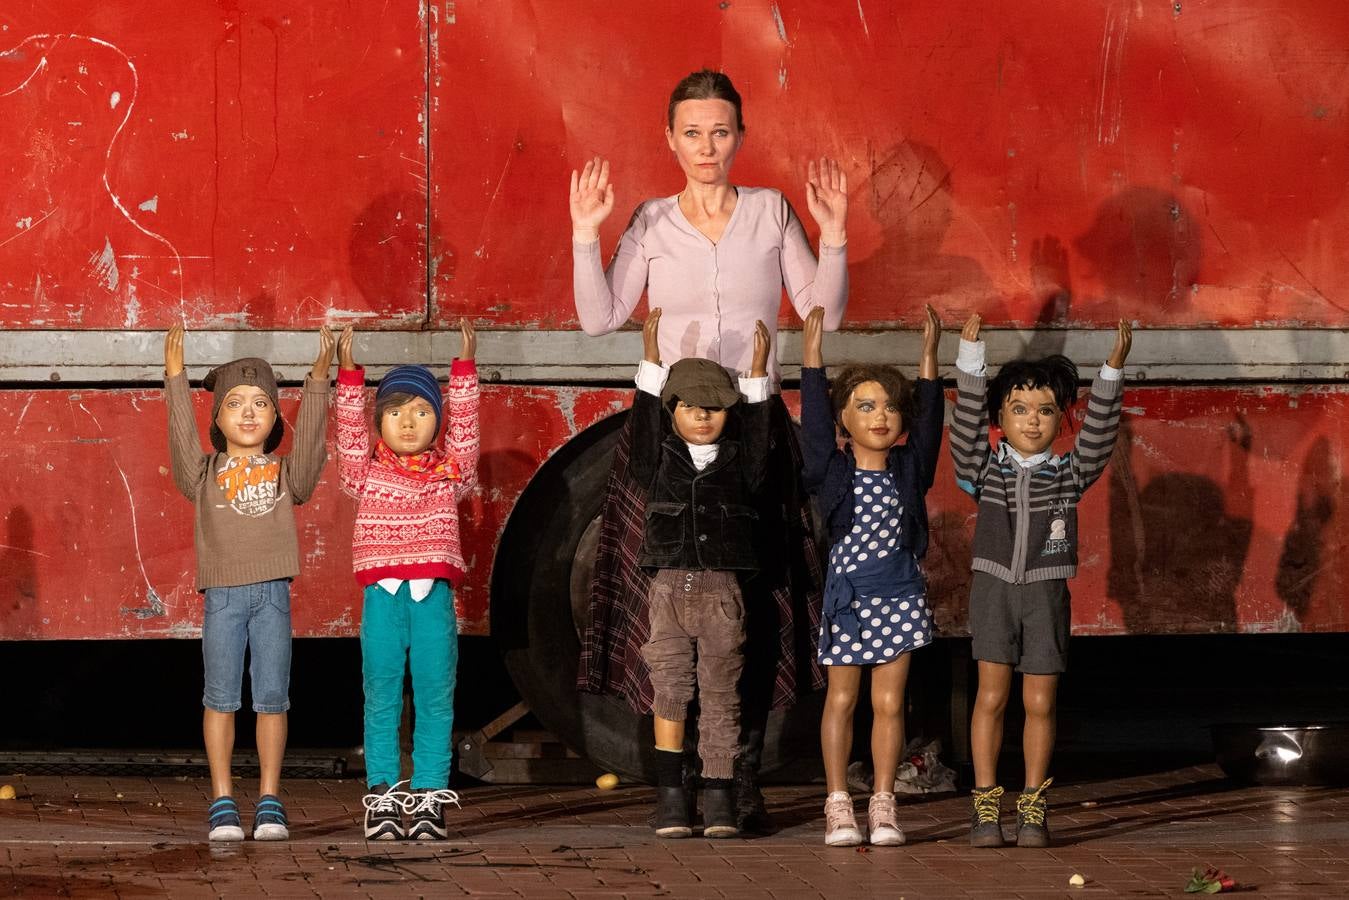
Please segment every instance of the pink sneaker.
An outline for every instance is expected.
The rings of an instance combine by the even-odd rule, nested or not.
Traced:
[[[870,844],[877,846],[898,846],[905,844],[905,836],[897,823],[897,814],[894,793],[875,793],[870,800],[868,816]]]
[[[828,846],[843,847],[859,846],[862,842],[862,836],[855,818],[852,800],[846,792],[839,791],[828,794],[824,807],[826,822],[825,844]]]

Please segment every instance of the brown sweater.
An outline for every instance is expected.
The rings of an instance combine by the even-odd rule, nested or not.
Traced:
[[[299,554],[293,507],[308,500],[317,485],[326,459],[326,431],[329,382],[307,377],[297,419],[292,453],[285,457],[270,454],[232,460],[227,453],[203,453],[186,374],[166,378],[170,452],[174,481],[181,492],[195,504],[195,547],[198,564],[197,589],[242,585],[298,576]]]

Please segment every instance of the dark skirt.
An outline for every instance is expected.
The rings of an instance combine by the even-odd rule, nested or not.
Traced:
[[[745,668],[741,683],[742,701],[747,709],[791,706],[798,695],[821,689],[826,681],[814,654],[822,600],[822,570],[806,492],[800,482],[802,456],[793,426],[781,397],[772,397],[769,468],[760,503],[757,542],[760,572],[742,583],[746,609]],[[630,433],[626,424],[616,446],[602,511],[601,531],[590,595],[590,618],[583,639],[577,682],[579,691],[618,695],[639,713],[650,712],[653,695],[648,669],[640,651],[648,636],[647,597],[651,576],[637,565],[644,532],[644,494],[628,476]]]

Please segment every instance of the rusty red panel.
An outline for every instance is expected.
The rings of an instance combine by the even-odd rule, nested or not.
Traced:
[[[1074,634],[1342,631],[1349,629],[1348,570],[1344,553],[1349,527],[1349,494],[1342,474],[1349,454],[1349,389],[1341,387],[1131,388],[1126,391],[1121,438],[1107,473],[1085,494],[1079,510],[1081,539],[1079,576],[1072,582]],[[974,503],[956,488],[948,456],[942,461],[931,506],[933,548],[928,560],[938,624],[947,634],[965,630]],[[1058,440],[1060,453],[1071,448],[1071,433]]]
[[[425,32],[416,3],[354,5],[338,0],[224,0],[220,3],[149,1],[93,4],[6,3],[0,19],[0,227],[0,325],[63,328],[159,328],[183,319],[189,327],[307,328],[331,315],[392,324],[425,318]]]
[[[847,327],[916,321],[928,300],[954,318],[978,310],[991,323],[1109,325],[1123,315],[1147,324],[1341,325],[1349,276],[1341,238],[1348,226],[1349,6],[1338,0],[1131,3],[1111,0],[989,4],[983,0],[839,3],[816,0],[738,0],[728,3],[657,0],[641,4],[460,0],[432,17],[432,207],[440,239],[432,251],[441,323],[468,312],[507,326],[572,326],[567,173],[595,154],[611,158],[619,199],[602,235],[607,253],[640,199],[676,193],[684,184],[662,136],[667,95],[680,76],[704,64],[728,71],[746,99],[747,138],[733,173],[739,183],[778,186],[805,217],[804,176],[807,159],[828,153],[845,163],[850,191],[849,254],[853,289]]]
[[[1127,394],[1124,439],[1109,470],[1082,501],[1082,571],[1072,584],[1076,633],[1349,631],[1344,544],[1349,503],[1343,474],[1349,446],[1349,387],[1327,388],[1131,388]],[[168,477],[164,413],[160,391],[73,392],[0,391],[0,420],[14,423],[14,438],[0,450],[0,638],[105,638],[193,636],[200,625],[200,603],[193,589],[192,515]],[[496,541],[517,497],[543,460],[575,433],[629,402],[629,390],[487,386],[484,390],[483,492],[463,507],[469,575],[458,597],[464,631],[482,634],[487,628],[487,592]],[[350,575],[349,538],[353,507],[338,491],[331,467],[314,499],[299,511],[304,571],[295,586],[295,633],[316,636],[354,635],[359,614],[359,593]],[[943,459],[930,500],[933,540],[927,563],[938,622],[948,635],[963,632],[974,504],[955,487],[948,460]],[[287,390],[282,413],[293,417],[296,391]],[[198,390],[199,419],[205,421],[207,397]]]
[[[161,391],[42,391],[0,391],[0,415],[14,426],[14,437],[0,452],[0,639],[187,637],[198,635],[203,611],[194,586],[193,518],[191,504],[176,491],[168,471],[166,414]],[[456,598],[462,631],[469,634],[486,634],[489,578],[496,541],[517,497],[542,462],[574,433],[629,403],[629,391],[489,387],[485,387],[481,415],[485,424],[481,459],[482,492],[461,506],[469,576]],[[337,489],[335,450],[330,446],[329,468],[315,496],[297,512],[303,571],[294,586],[294,631],[299,636],[345,636],[357,633],[361,593],[351,574],[350,537],[355,505]],[[282,392],[282,414],[292,423],[299,392],[291,388]],[[209,414],[209,394],[196,390],[198,420],[205,423]]]

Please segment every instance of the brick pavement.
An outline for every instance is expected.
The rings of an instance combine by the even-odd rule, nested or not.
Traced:
[[[357,829],[363,787],[359,782],[292,780],[283,787],[294,829],[287,843],[210,846],[204,840],[205,779],[0,776],[18,790],[18,800],[0,801],[0,896],[51,897],[476,897],[584,900],[630,897],[711,898],[963,898],[1179,896],[1193,866],[1219,865],[1262,896],[1349,897],[1349,789],[1240,788],[1223,781],[1215,768],[1198,767],[1151,776],[1070,784],[1050,794],[1056,846],[1048,851],[972,851],[965,843],[968,797],[921,798],[903,804],[900,814],[911,843],[902,848],[830,849],[821,845],[821,790],[814,786],[770,788],[768,803],[782,830],[770,838],[721,841],[659,841],[648,831],[649,792],[640,786],[612,791],[538,786],[473,787],[464,791],[464,810],[451,813],[451,841],[435,844],[366,844]],[[1067,886],[1074,872],[1089,879],[1081,890]],[[253,796],[240,792],[247,825]]]

